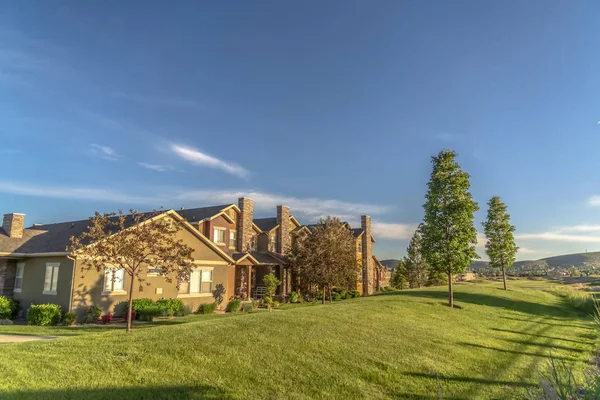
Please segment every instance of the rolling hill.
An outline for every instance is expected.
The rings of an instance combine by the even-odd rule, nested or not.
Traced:
[[[600,268],[600,252],[586,252],[548,257],[536,260],[528,260],[518,261],[513,264],[513,267],[517,269],[525,269],[533,267],[544,267],[554,269],[573,267],[580,269]],[[485,261],[474,261],[470,266],[471,269],[476,270],[488,268],[488,263]]]

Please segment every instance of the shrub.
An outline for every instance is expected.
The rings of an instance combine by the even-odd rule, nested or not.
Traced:
[[[0,319],[0,326],[3,325],[13,325],[13,321],[9,319]]]
[[[256,300],[253,300],[252,303],[253,309],[256,310],[260,307],[260,302]]]
[[[154,305],[155,306],[148,306],[137,311],[137,315],[139,315],[139,319],[143,321],[147,321],[149,322],[153,321],[153,319],[161,315],[161,310],[158,306]]]
[[[594,297],[588,293],[581,290],[577,290],[570,286],[555,286],[547,291],[560,297],[570,306],[580,311],[590,314],[594,314]]]
[[[263,281],[265,288],[266,295],[270,297],[271,296],[275,295],[276,290],[277,288],[281,283],[281,282],[273,273],[269,273],[264,276]]]
[[[290,303],[298,303],[299,299],[298,293],[294,291],[288,293],[288,299]]]
[[[205,303],[207,304],[202,304],[198,307],[197,314],[213,314],[216,308],[216,303]]]
[[[13,318],[18,310],[18,304],[12,299],[5,296],[0,296],[0,319],[8,319]]]
[[[347,300],[352,298],[352,293],[347,291],[345,294],[345,296],[343,297],[346,301]]]
[[[241,306],[241,301],[238,299],[234,300],[233,300],[228,303],[226,308],[226,312],[237,312],[240,310]]]
[[[189,315],[193,313],[192,307],[188,305],[184,305],[183,310],[182,308],[181,315],[184,316]]]
[[[340,299],[346,299],[347,297],[348,291],[344,289],[342,289],[338,292],[339,294]]]
[[[271,297],[267,296],[263,299],[263,303],[267,308],[271,308],[273,301]]]
[[[144,308],[149,307],[156,306],[156,304],[153,299],[145,298],[141,298],[139,299],[133,299],[132,304],[132,309],[138,313],[139,315],[139,311]],[[125,309],[126,311],[128,310],[128,306],[127,304]]]
[[[99,307],[95,306],[91,306],[85,310],[83,317],[83,322],[86,323],[96,323],[100,317],[102,311]]]
[[[110,314],[105,314],[107,315],[103,315],[101,320],[103,324],[108,324],[112,322],[113,316]]]
[[[273,301],[272,306],[274,308],[279,308],[280,306],[280,302],[276,301]]]
[[[223,285],[224,284],[217,284],[215,288],[212,292],[217,308],[218,307],[222,304],[224,295],[226,290],[225,289]]]
[[[352,290],[354,291],[351,291],[351,297],[353,298],[357,298],[361,296],[360,291],[356,290]]]
[[[59,305],[53,304],[42,304],[38,305],[31,305],[28,311],[27,315],[27,319],[28,325],[46,326],[50,325],[54,325],[58,324],[61,320],[62,313]]]
[[[341,294],[337,292],[332,292],[331,297],[332,295],[332,300],[337,301],[341,300],[342,298]]]
[[[181,315],[184,307],[183,301],[179,299],[161,299],[156,302],[156,306],[160,309],[162,315],[170,316],[177,315]]]
[[[73,312],[69,312],[65,314],[63,318],[63,323],[65,326],[69,326],[74,324],[76,320],[77,317],[75,313]]]
[[[245,303],[243,306],[243,311],[246,312],[250,312],[254,311],[254,307],[253,303]]]

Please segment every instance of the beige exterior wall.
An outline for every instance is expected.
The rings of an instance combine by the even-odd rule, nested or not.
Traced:
[[[71,285],[73,274],[73,261],[65,257],[48,257],[30,258],[24,259],[18,262],[24,262],[22,291],[13,293],[14,298],[20,301],[20,305],[25,312],[31,304],[44,304],[48,303],[60,305],[65,313],[69,310],[71,291]],[[44,283],[47,263],[59,263],[59,268],[56,295],[44,294]]]
[[[127,301],[130,284],[130,277],[125,274],[124,291],[116,293],[105,293],[104,288],[104,271],[86,270],[82,260],[77,260],[75,271],[72,310],[80,314],[87,307],[95,305],[103,309],[104,313],[114,313],[119,316],[123,311]],[[230,281],[235,271],[234,266],[229,264],[218,254],[190,232],[186,230],[178,232],[178,239],[182,239],[184,243],[194,249],[192,256],[197,262],[195,268],[200,269],[213,269],[213,290],[219,282],[226,287],[224,307],[229,297],[233,295],[233,285]],[[169,283],[163,276],[144,276],[146,280],[140,289],[140,284],[134,283],[134,298],[149,298],[156,300],[163,298],[179,298],[195,311],[199,304],[214,302],[212,294],[187,294],[189,283],[182,283],[179,292],[176,286],[176,282]]]

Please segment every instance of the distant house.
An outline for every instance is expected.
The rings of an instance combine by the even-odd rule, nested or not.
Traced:
[[[161,298],[179,298],[186,304],[195,309],[199,304],[213,302],[212,291],[217,284],[223,284],[226,289],[225,300],[232,298],[248,299],[259,296],[263,276],[272,271],[282,282],[275,295],[284,298],[293,287],[292,273],[287,256],[294,233],[310,226],[302,225],[292,216],[286,206],[277,206],[277,217],[253,219],[254,202],[247,198],[240,198],[237,204],[230,204],[165,212],[159,217],[177,219],[183,222],[184,230],[178,233],[180,239],[194,249],[193,254],[195,268],[190,279],[177,289],[175,282],[169,283],[164,277],[150,270],[146,281],[150,284],[141,291],[136,286],[134,298],[147,297],[157,300]],[[48,224],[37,224],[25,229],[25,214],[12,213],[4,215],[0,238],[0,294],[16,298],[25,310],[32,304],[51,303],[58,304],[66,311],[80,311],[91,305],[99,306],[105,312],[120,313],[128,296],[128,276],[122,272],[82,270],[82,260],[69,258],[65,250],[70,243],[70,236],[78,236],[89,228],[90,221],[86,220]],[[360,229],[353,230],[362,272],[356,287],[367,296],[386,284],[382,266],[373,254],[372,245],[375,241],[371,233],[370,217],[362,216]]]
[[[466,271],[465,273],[459,274],[457,275],[456,280],[460,282],[476,280],[476,275],[474,272],[470,271]]]

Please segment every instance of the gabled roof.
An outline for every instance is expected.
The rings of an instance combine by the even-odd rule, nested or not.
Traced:
[[[176,212],[189,222],[192,223],[199,222],[205,219],[211,218],[221,213],[225,210],[232,207],[238,208],[233,204],[224,204],[226,205],[221,205],[205,207],[188,209],[179,210]]]
[[[253,221],[256,226],[263,232],[268,232],[274,229],[279,225],[276,217],[271,217],[267,218],[262,218],[254,219]]]
[[[260,263],[258,264],[276,265],[287,264],[289,261],[285,257],[276,254],[272,252],[263,253],[257,252],[252,252],[252,256]]]

